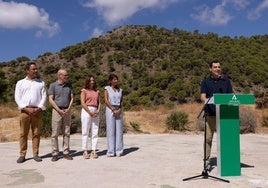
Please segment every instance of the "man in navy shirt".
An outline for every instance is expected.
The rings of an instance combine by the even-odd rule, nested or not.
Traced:
[[[229,79],[221,74],[221,65],[219,61],[212,61],[209,66],[210,76],[206,78],[202,81],[201,88],[201,101],[205,103],[208,100],[212,97],[214,93],[233,93],[233,91],[231,83]],[[216,108],[214,104],[206,104],[205,113],[207,119],[206,124],[206,151],[204,161],[205,159],[205,164],[207,169],[210,169],[210,160],[211,150],[213,135],[216,129]]]

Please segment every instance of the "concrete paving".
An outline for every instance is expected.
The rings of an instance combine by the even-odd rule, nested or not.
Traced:
[[[203,135],[163,134],[140,134],[136,135],[132,134],[128,134],[124,135],[125,153],[123,157],[106,158],[106,138],[100,138],[98,144],[98,149],[99,158],[86,160],[82,158],[81,143],[81,135],[77,134],[71,136],[71,154],[74,158],[73,162],[62,158],[56,162],[51,162],[51,147],[49,139],[41,140],[40,147],[40,155],[44,160],[41,162],[35,162],[32,158],[31,140],[29,143],[27,155],[27,161],[21,164],[16,163],[19,151],[18,142],[0,143],[0,187],[36,187],[40,188],[47,187],[67,187],[126,188],[196,188],[216,188],[235,188],[239,187],[244,188],[263,188],[268,187],[268,135],[253,134],[241,135],[240,139],[241,147],[241,171],[242,175],[237,177],[219,177],[216,165],[209,175],[225,179],[230,181],[230,184],[213,178],[203,179],[202,177],[183,181],[184,178],[200,175],[203,169]],[[213,143],[212,157],[217,158],[216,147],[216,136]]]

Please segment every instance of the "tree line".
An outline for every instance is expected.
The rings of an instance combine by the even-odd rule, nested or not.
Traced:
[[[144,26],[136,26],[128,25],[117,28],[112,31],[108,31],[105,35],[66,47],[55,53],[46,52],[35,59],[39,69],[40,75],[48,85],[56,79],[56,73],[59,68],[66,68],[69,73],[69,80],[73,85],[76,95],[75,105],[80,105],[79,93],[83,85],[84,79],[86,75],[91,74],[95,75],[98,87],[102,91],[107,82],[106,81],[109,74],[114,73],[119,76],[120,86],[124,89],[125,105],[127,109],[139,105],[147,107],[151,107],[157,105],[172,105],[180,103],[200,102],[200,84],[204,77],[208,76],[208,63],[216,59],[222,63],[223,73],[231,79],[234,89],[238,93],[254,93],[256,98],[256,102],[259,107],[268,107],[267,103],[268,99],[267,89],[268,85],[268,35],[259,35],[248,37],[241,36],[232,38],[228,36],[220,36],[215,33],[210,33],[202,34],[197,30],[190,32],[175,28],[171,30],[150,25]],[[24,56],[8,62],[4,62],[0,63],[0,88],[1,100],[4,102],[14,101],[13,93],[16,81],[25,77],[24,66],[30,59]]]

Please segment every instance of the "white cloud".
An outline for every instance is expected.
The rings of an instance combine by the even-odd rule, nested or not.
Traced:
[[[248,17],[249,19],[254,20],[260,18],[263,11],[265,11],[265,9],[268,9],[268,0],[265,0],[256,7],[258,8],[256,8],[250,12],[249,11]]]
[[[60,28],[58,23],[52,22],[49,20],[49,16],[47,12],[43,9],[39,9],[35,6],[24,3],[17,3],[13,1],[8,2],[4,2],[0,0],[0,28],[15,29],[19,28],[20,29],[26,29],[39,28],[39,31],[37,31],[36,36],[40,37],[46,34],[50,37],[56,34],[60,29]]]
[[[213,8],[209,8],[208,6],[204,5],[197,8],[198,13],[197,14],[193,14],[192,17],[204,23],[214,25],[226,25],[232,18],[232,16],[224,9],[224,5],[220,4],[222,5],[218,5]]]
[[[233,18],[234,20],[236,13],[237,15],[239,11],[242,11],[246,9],[252,2],[252,0],[222,0],[219,4],[212,8],[205,5],[196,8],[197,12],[196,14],[192,14],[192,17],[198,20],[203,23],[213,25],[227,25]]]
[[[164,8],[170,4],[175,2],[182,1],[180,0],[95,0],[91,1],[88,1],[82,5],[85,7],[92,8],[96,8],[98,12],[98,14],[102,16],[107,24],[112,26],[117,24],[122,21],[130,17],[140,10],[150,8]]]
[[[223,0],[223,3],[221,3],[227,6],[227,4],[232,5],[230,6],[237,10],[241,10],[246,8],[250,3],[250,1],[248,0]]]
[[[94,28],[92,33],[92,37],[100,37],[98,36],[102,35],[103,32],[104,31],[98,28]]]

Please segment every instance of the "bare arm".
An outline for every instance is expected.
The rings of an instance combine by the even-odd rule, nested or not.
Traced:
[[[98,102],[97,113],[101,112],[100,111],[101,106],[100,99],[100,92],[98,90],[98,101],[97,99]]]
[[[201,93],[201,94],[200,98],[202,102],[205,102],[207,98],[206,97],[206,93]]]
[[[104,98],[106,106],[112,110],[112,111],[116,110],[114,108],[109,101],[109,96],[107,90],[104,90]]]
[[[69,111],[70,110],[74,100],[74,96],[75,95],[71,94],[71,99],[69,103],[69,105],[67,111]]]
[[[49,102],[52,107],[58,112],[60,111],[59,107],[57,106],[53,98],[54,98],[54,95],[49,95]]]

